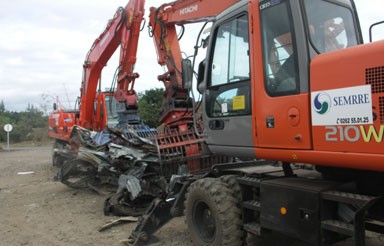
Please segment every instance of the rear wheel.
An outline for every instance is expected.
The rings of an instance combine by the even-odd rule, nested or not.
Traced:
[[[236,205],[238,201],[226,184],[219,179],[208,178],[198,180],[191,184],[187,192],[185,206],[186,210],[185,212],[187,223],[192,239],[196,245],[215,245],[213,246],[229,245],[233,246],[242,245],[242,237],[243,233],[241,229],[241,210]]]

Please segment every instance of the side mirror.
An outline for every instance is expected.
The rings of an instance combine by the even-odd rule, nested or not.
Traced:
[[[190,60],[188,59],[182,59],[182,65],[181,63],[182,69],[182,78],[183,88],[187,90],[188,90],[192,89],[193,71],[192,64]]]
[[[379,21],[381,22],[377,22],[373,24],[369,27],[369,42],[372,42],[373,38],[372,35],[372,31],[373,27],[377,26],[378,25],[384,24],[384,21]]]
[[[57,109],[57,104],[55,103],[53,103],[53,110],[56,111]]]
[[[205,39],[202,40],[202,46],[203,48],[207,48],[209,44],[209,40],[210,36],[209,34]]]
[[[205,83],[202,82],[204,82],[205,66],[206,65],[205,60],[204,60],[200,62],[198,69],[197,87],[197,91],[201,94],[205,91],[206,87]]]

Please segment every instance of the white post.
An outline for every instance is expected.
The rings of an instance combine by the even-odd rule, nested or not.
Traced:
[[[9,150],[9,134],[12,130],[13,128],[11,124],[7,124],[5,125],[4,126],[4,131],[8,132],[7,133],[7,150]]]

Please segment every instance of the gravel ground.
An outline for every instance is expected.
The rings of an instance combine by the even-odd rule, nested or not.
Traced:
[[[8,246],[19,245],[37,246],[102,245],[121,245],[120,240],[126,239],[137,223],[128,223],[115,226],[102,232],[97,231],[101,226],[117,217],[103,215],[103,203],[107,196],[99,195],[89,190],[75,190],[53,180],[54,172],[51,162],[51,147],[34,147],[32,148],[24,148],[13,151],[0,151],[0,245]],[[153,245],[157,246],[164,245],[193,246],[184,221],[184,216],[172,220],[155,234],[159,241]],[[375,235],[371,235],[366,245],[384,245],[384,239]],[[340,246],[354,245],[352,240],[336,245]],[[258,241],[256,245],[272,245],[265,241]],[[29,174],[20,174],[20,172],[34,172]],[[294,242],[289,245],[299,245]],[[287,243],[277,245],[288,245]]]
[[[14,245],[58,246],[65,245],[121,245],[120,240],[126,239],[135,227],[136,223],[123,224],[115,226],[102,232],[97,231],[101,226],[117,217],[103,215],[103,203],[107,196],[99,195],[89,190],[76,190],[69,188],[63,184],[53,181],[54,171],[51,165],[51,148],[47,147],[19,149],[15,151],[0,151],[0,244],[5,246]],[[193,245],[190,240],[183,217],[174,219],[155,234],[161,241],[157,245],[182,245],[186,246]],[[32,174],[17,174],[21,172],[35,172]]]

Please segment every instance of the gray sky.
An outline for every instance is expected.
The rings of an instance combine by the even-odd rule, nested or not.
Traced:
[[[57,96],[66,108],[74,107],[74,102],[79,95],[83,63],[87,52],[93,42],[105,28],[108,20],[112,17],[119,6],[125,6],[129,0],[67,0],[63,1],[41,0],[14,0],[0,2],[0,100],[4,101],[6,109],[10,111],[24,111],[29,103],[37,107],[52,102]],[[161,83],[157,81],[156,76],[164,71],[157,65],[154,47],[146,29],[141,33],[138,54],[138,59],[135,71],[139,73],[140,77],[135,84],[135,90],[142,91],[156,87],[162,87]],[[359,15],[365,41],[368,41],[368,29],[370,24],[384,19],[382,15],[383,0],[355,0]],[[109,87],[113,74],[117,66],[117,57],[113,57],[103,72],[103,87]],[[172,1],[158,0],[147,0],[145,17],[149,16],[149,6],[158,6],[162,3]],[[379,32],[383,35],[384,28],[378,28]],[[42,95],[46,95],[44,100]]]

